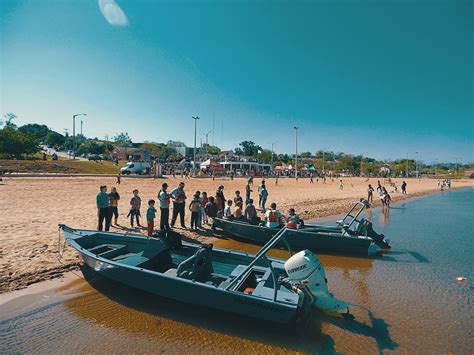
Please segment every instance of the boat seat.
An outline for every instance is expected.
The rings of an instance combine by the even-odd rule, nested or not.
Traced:
[[[201,246],[193,255],[179,264],[175,274],[179,277],[184,278],[192,280],[199,280],[213,272],[213,268],[210,257],[210,252],[212,249],[212,244]]]
[[[130,265],[131,266],[137,266],[149,260],[150,259],[143,256],[140,254],[133,254],[133,255],[123,258],[119,258],[118,260],[114,260],[122,264]]]

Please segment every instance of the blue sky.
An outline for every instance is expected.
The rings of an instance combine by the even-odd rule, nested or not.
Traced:
[[[299,151],[314,151],[321,148],[367,155],[382,159],[419,155],[423,161],[473,161],[474,112],[473,73],[473,1],[374,1],[199,1],[106,0],[96,1],[23,1],[3,0],[0,4],[1,87],[0,111],[17,113],[17,124],[35,122],[44,123],[58,131],[72,128],[71,114],[85,112],[84,134],[101,137],[127,131],[134,141],[154,141],[181,140],[193,146],[194,132],[192,116],[199,115],[198,142],[206,132],[212,131],[214,114],[214,136],[209,134],[209,142],[230,150],[243,140],[252,140],[269,149],[273,141],[277,152],[294,152],[294,125],[299,126]],[[123,12],[113,12],[116,4]]]

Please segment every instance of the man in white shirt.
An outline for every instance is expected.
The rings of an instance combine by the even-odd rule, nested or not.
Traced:
[[[280,211],[275,207],[277,207],[275,203],[270,204],[270,209],[265,212],[265,218],[266,226],[270,228],[276,228],[282,225],[282,215]]]

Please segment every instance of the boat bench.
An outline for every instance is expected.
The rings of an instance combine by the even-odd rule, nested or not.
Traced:
[[[130,254],[121,255],[118,257],[111,259],[114,261],[118,262],[122,264],[133,266],[137,266],[149,260],[149,258],[142,256],[142,253],[128,253]]]
[[[108,258],[109,259],[117,256],[124,253],[126,251],[127,247],[126,245],[120,244],[101,244],[90,249],[88,250],[92,253],[100,257]]]

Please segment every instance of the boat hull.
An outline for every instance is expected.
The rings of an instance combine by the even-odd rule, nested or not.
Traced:
[[[85,263],[97,273],[119,283],[163,297],[186,303],[202,306],[250,317],[283,323],[287,323],[297,319],[301,311],[298,305],[278,303],[237,292],[224,289],[195,281],[169,276],[165,274],[137,267],[133,267],[117,263],[107,259],[98,257],[77,245],[72,238],[66,237],[68,241],[80,254]],[[229,253],[232,251],[224,251]]]
[[[373,249],[373,239],[365,237],[342,236],[341,233],[331,232],[306,231],[303,229],[294,230],[288,229],[285,238],[292,249],[300,250],[307,249],[314,251],[318,251],[342,253],[359,254],[367,255],[371,253]],[[265,244],[280,230],[276,228],[270,228],[233,220],[227,220],[216,218],[214,221],[214,227],[218,228],[244,241],[249,241],[261,244]],[[284,247],[285,243],[279,242],[278,247]]]

